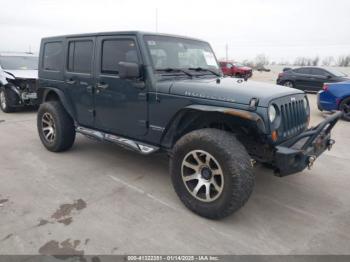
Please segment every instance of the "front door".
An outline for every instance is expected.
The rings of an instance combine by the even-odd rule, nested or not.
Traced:
[[[92,127],[94,118],[93,109],[94,109],[93,100],[93,88],[95,84],[93,74],[93,61],[95,38],[93,37],[88,37],[84,38],[80,38],[76,39],[72,38],[68,39],[67,44],[67,62],[65,66],[65,92],[67,92],[72,100],[77,121],[82,126]]]
[[[141,80],[121,79],[119,76],[119,62],[129,62],[141,64],[141,57],[136,38],[132,36],[102,36],[97,38],[97,48],[96,57],[97,57],[95,69],[96,76],[95,95],[95,118],[94,125],[97,129],[112,133],[129,137],[141,137],[147,133],[147,118],[148,114],[147,99],[147,89],[144,82]]]

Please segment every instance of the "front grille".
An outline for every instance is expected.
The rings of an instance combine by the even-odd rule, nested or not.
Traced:
[[[38,81],[35,79],[16,79],[14,83],[15,85],[19,86],[22,91],[29,92],[36,92],[37,90]]]
[[[298,101],[294,101],[280,106],[282,121],[283,130],[282,135],[283,137],[287,137],[292,136],[298,133],[305,128],[306,113],[304,107],[303,102],[304,101],[300,100]]]
[[[281,123],[278,129],[278,133],[281,140],[283,140],[296,135],[304,131],[307,126],[307,119],[308,117],[307,112],[304,108],[303,101],[304,95],[294,95],[296,96],[282,98],[274,102],[278,107],[280,111],[281,117]]]

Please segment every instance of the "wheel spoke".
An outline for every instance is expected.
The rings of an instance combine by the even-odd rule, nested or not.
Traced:
[[[210,161],[211,159],[209,155],[207,154],[205,157],[205,163],[209,168],[210,166]]]
[[[216,170],[212,170],[212,174],[215,176],[216,175],[220,175],[221,176],[222,175],[222,171],[219,169],[214,169]]]
[[[210,200],[211,196],[210,198],[210,183],[206,183],[205,185],[205,189],[206,193],[205,191],[206,200]]]
[[[199,178],[197,177],[199,176],[196,172],[195,174],[187,176],[184,177],[184,181],[186,182],[191,181]]]
[[[220,192],[221,188],[217,183],[214,178],[211,183],[214,187],[217,192]]]
[[[202,164],[203,163],[199,158],[196,152],[195,152],[193,153],[192,154],[193,158],[195,159],[198,165]]]
[[[198,193],[198,192],[204,184],[199,180],[198,181],[198,182],[196,186],[193,190],[194,195],[197,195]]]
[[[198,171],[198,165],[195,165],[188,162],[189,161],[185,161],[184,160],[183,165],[195,171]]]

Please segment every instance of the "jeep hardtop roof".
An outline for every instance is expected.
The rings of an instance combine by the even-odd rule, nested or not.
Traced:
[[[204,42],[206,42],[206,41],[199,39],[191,37],[177,35],[158,33],[153,32],[137,31],[111,31],[109,32],[99,32],[91,33],[75,34],[63,35],[48,37],[42,38],[42,41],[47,41],[56,39],[61,38],[75,38],[84,37],[103,36],[124,35],[136,35],[140,36],[149,35],[164,36],[188,39]]]

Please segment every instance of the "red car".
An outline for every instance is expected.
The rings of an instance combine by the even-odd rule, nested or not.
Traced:
[[[231,62],[221,61],[219,63],[222,71],[224,74],[224,75],[237,77],[250,78],[252,75],[252,68],[251,68],[235,62]]]

